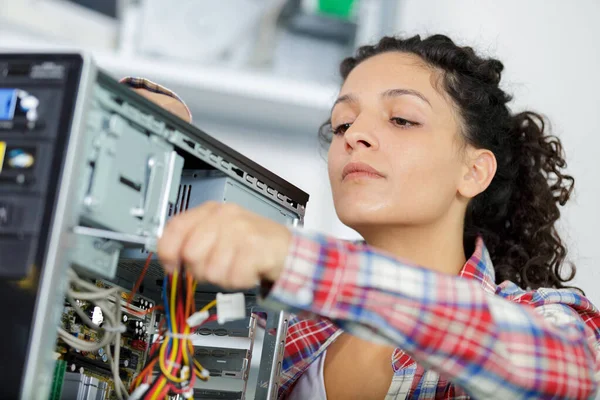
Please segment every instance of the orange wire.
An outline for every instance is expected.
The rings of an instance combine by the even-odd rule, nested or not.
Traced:
[[[162,305],[158,305],[158,306],[146,310],[140,311],[138,311],[131,309],[128,308],[128,311],[137,316],[144,316],[156,310],[162,310],[164,307]]]
[[[139,386],[140,382],[147,374],[153,370],[155,365],[158,360],[159,359],[155,359],[143,369],[135,380],[131,383],[130,388],[130,392],[131,392],[138,386]]]
[[[138,290],[141,285],[149,267],[153,254],[154,253],[150,252],[147,258],[144,266],[141,273],[136,282],[132,290],[128,296],[126,308],[131,310],[130,306],[133,299]],[[150,310],[145,310],[148,311]]]
[[[195,312],[194,289],[194,279],[188,274],[186,274],[187,296],[185,307],[185,316],[187,317]],[[152,253],[150,253],[147,259],[141,274],[129,297],[127,305],[129,306],[145,275],[151,261]],[[151,372],[158,361],[158,358],[157,358],[145,367],[131,385],[130,388],[132,390],[139,385],[141,380],[145,378],[148,373]],[[134,312],[137,314],[146,314],[156,309],[159,309],[163,306],[158,306],[152,309],[141,312]],[[165,395],[169,389],[168,384],[159,395]],[[193,348],[190,341],[189,343],[189,347]],[[198,371],[194,372],[200,376]],[[194,354],[192,350],[190,354]],[[164,322],[164,320],[160,323]]]
[[[131,308],[131,303],[135,295],[139,289],[147,272],[152,259],[153,254],[154,253],[150,252],[145,262],[143,269],[134,286],[127,298],[126,308],[131,312],[136,315],[144,316],[154,311],[162,308],[161,305],[154,307],[150,309],[139,312]],[[135,380],[131,383],[130,387],[130,391],[133,391],[135,387],[139,385],[141,380],[150,372],[150,374],[158,360],[159,359],[155,359],[143,369]]]

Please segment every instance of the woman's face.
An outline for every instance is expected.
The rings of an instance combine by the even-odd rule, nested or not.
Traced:
[[[444,217],[457,198],[459,184],[465,173],[460,150],[462,144],[457,119],[452,104],[433,86],[437,81],[437,76],[433,70],[425,66],[417,56],[396,52],[377,55],[364,61],[351,72],[341,89],[339,97],[332,111],[331,121],[334,135],[328,155],[328,169],[335,207],[340,221],[360,232],[374,225],[420,225],[431,224]]]

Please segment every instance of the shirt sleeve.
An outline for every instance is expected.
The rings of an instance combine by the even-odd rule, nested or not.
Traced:
[[[169,96],[174,98],[183,104],[186,110],[191,122],[192,120],[192,115],[190,110],[186,103],[174,92],[165,87],[150,80],[145,78],[135,77],[125,77],[120,80],[120,83],[124,84],[136,89],[145,89],[151,92],[162,94]]]
[[[439,273],[400,261],[365,245],[354,244],[295,229],[289,254],[282,274],[272,287],[265,301],[268,306],[283,308],[307,317],[316,314],[329,318],[347,332],[367,340],[377,340],[399,347],[424,366],[444,375],[476,398],[497,399],[546,398],[580,399],[591,398],[597,392],[600,367],[600,313],[584,296],[573,291],[551,289],[527,292],[507,298],[484,290],[478,282],[465,278]]]

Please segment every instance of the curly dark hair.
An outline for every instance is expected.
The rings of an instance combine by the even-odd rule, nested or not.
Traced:
[[[557,137],[546,134],[546,124],[543,117],[536,113],[528,111],[512,114],[507,105],[512,98],[499,87],[503,65],[499,60],[479,57],[471,47],[460,47],[444,35],[434,35],[423,39],[418,35],[405,39],[384,36],[377,44],[360,47],[354,57],[346,58],[340,65],[341,76],[344,81],[353,69],[364,60],[384,52],[399,52],[417,55],[428,66],[439,73],[440,83],[459,110],[461,130],[466,144],[490,150],[497,159],[497,172],[488,188],[469,202],[466,212],[464,238],[465,246],[472,245],[478,235],[483,237],[495,267],[497,284],[508,279],[523,288],[536,289],[542,287],[563,288],[575,276],[575,265],[568,263],[569,271],[564,275],[566,248],[554,226],[560,215],[558,205],[563,206],[571,196],[575,178],[561,172],[566,166],[562,145]],[[321,127],[320,138],[327,143],[331,143],[331,126],[328,121]]]

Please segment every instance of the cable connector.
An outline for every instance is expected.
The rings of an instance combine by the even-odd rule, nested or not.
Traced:
[[[208,370],[206,369],[202,369],[200,372],[200,377],[205,380],[209,378],[210,376],[210,374]]]
[[[183,366],[180,373],[180,379],[182,379],[186,382],[189,378],[190,368],[187,366]],[[181,385],[183,386],[187,386],[187,384],[185,385]]]
[[[217,293],[216,299],[217,317],[218,323],[222,325],[226,322],[246,318],[245,298],[243,293],[233,293],[229,294]]]
[[[142,397],[150,387],[150,385],[146,383],[143,383],[137,387],[131,394],[128,399],[129,400],[140,400]]]
[[[204,321],[208,319],[210,315],[208,310],[204,311],[200,311],[196,312],[188,317],[186,321],[187,321],[187,324],[191,327],[195,327],[201,325]]]
[[[194,389],[193,387],[183,393],[183,397],[186,399],[193,399],[194,397]]]

